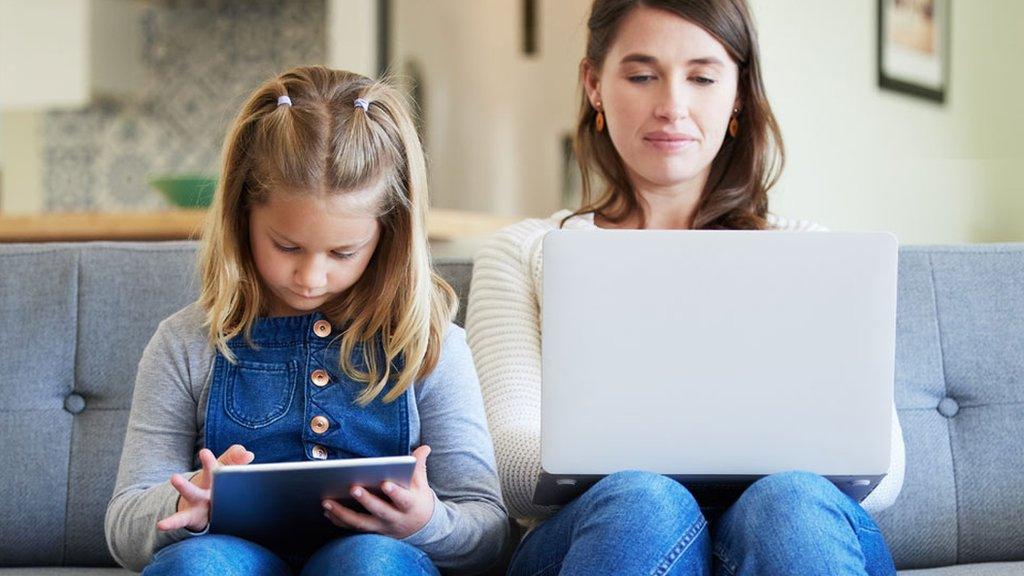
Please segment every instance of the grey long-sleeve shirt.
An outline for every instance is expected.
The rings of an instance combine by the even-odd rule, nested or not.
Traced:
[[[147,346],[140,361],[129,420],[114,493],[108,505],[105,522],[106,539],[112,555],[123,566],[140,572],[158,549],[188,537],[201,537],[184,530],[159,532],[155,522],[176,512],[178,494],[168,481],[172,474],[199,470],[198,452],[203,446],[206,407],[215,353],[206,336],[201,308],[193,303],[162,322]],[[422,549],[439,567],[466,570],[480,570],[496,559],[508,535],[507,512],[502,501],[492,445],[485,418],[477,376],[463,330],[452,324],[445,333],[440,360],[432,373],[416,382],[409,398],[410,444],[432,446],[427,464],[428,480],[435,494],[434,514],[423,528],[404,540]]]

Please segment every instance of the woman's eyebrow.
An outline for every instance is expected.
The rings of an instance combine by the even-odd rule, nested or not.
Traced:
[[[634,62],[644,64],[656,64],[659,60],[655,57],[650,55],[638,53],[631,53],[624,56],[620,62],[622,64]]]
[[[632,53],[624,56],[620,62],[622,64],[628,63],[657,64],[659,59],[651,55],[639,53]],[[720,58],[713,56],[706,56],[691,59],[686,63],[689,65],[702,65],[723,66],[724,62]]]

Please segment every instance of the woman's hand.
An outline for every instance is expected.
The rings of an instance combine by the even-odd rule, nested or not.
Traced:
[[[209,522],[210,492],[213,471],[223,465],[238,465],[247,464],[253,461],[255,455],[240,445],[236,444],[229,447],[219,458],[215,458],[211,450],[203,448],[199,453],[199,459],[203,468],[189,479],[179,473],[171,476],[171,484],[180,494],[177,506],[177,512],[157,522],[157,529],[165,531],[187,528],[195,533],[205,529]]]
[[[435,496],[428,484],[426,469],[426,459],[430,452],[430,447],[425,445],[417,448],[412,454],[417,460],[409,488],[404,488],[391,482],[383,482],[380,487],[385,496],[384,500],[360,486],[352,486],[349,493],[367,510],[368,514],[357,512],[332,500],[323,500],[324,515],[338,527],[382,534],[398,539],[410,536],[426,525],[433,513]]]

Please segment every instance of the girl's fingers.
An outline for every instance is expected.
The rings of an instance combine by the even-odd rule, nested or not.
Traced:
[[[197,454],[200,462],[201,468],[197,474],[193,476],[193,483],[202,488],[209,488],[212,482],[212,472],[217,466],[216,459],[213,454],[209,449],[204,448]]]
[[[235,444],[231,446],[217,459],[218,463],[226,465],[238,465],[247,464],[253,461],[254,457],[254,453],[247,451],[241,444]]]
[[[209,491],[198,486],[178,473],[171,476],[171,484],[189,503],[193,504],[197,502],[209,500]]]
[[[394,483],[387,481],[381,484],[381,489],[390,500],[394,508],[403,513],[409,510],[415,503],[415,494],[410,490]]]
[[[422,445],[413,450],[412,455],[416,458],[416,462],[411,482],[412,487],[426,487],[428,484],[426,469],[426,461],[432,449],[427,445]]]
[[[241,445],[236,444],[229,447],[219,458],[215,456],[212,451],[206,448],[201,449],[198,455],[202,469],[195,478],[195,483],[202,488],[210,488],[212,481],[212,473],[222,465],[241,465],[251,463],[255,457],[254,453],[248,451]]]
[[[220,463],[218,460],[209,449],[204,448],[199,453],[199,457],[203,470],[207,474],[207,478],[211,476],[213,471],[219,467]]]
[[[186,510],[184,511],[178,512],[157,522],[156,526],[159,530],[164,531],[176,530],[187,527],[194,520],[194,514],[193,510]]]
[[[351,496],[357,501],[373,516],[387,523],[392,522],[401,514],[395,507],[364,488],[359,486],[354,486],[350,491]]]
[[[336,525],[342,528],[348,528],[368,532],[383,533],[384,526],[381,520],[373,516],[356,512],[334,501],[329,500],[324,502],[325,516],[329,519]]]

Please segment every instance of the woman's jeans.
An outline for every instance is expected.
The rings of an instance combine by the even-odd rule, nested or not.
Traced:
[[[438,572],[425,553],[413,546],[386,536],[374,534],[361,534],[342,537],[327,544],[310,557],[284,559],[262,546],[233,536],[208,534],[190,538],[165,547],[157,552],[153,560],[143,571],[144,576],[175,576],[179,575],[202,576],[289,576],[296,573],[304,576],[337,575],[367,576],[388,575],[437,576]]]
[[[516,551],[508,574],[515,576],[531,576],[561,574],[680,575],[684,574],[707,575],[895,575],[895,568],[880,531],[868,514],[856,503],[819,475],[802,472],[788,472],[771,475],[756,482],[710,527],[692,495],[679,484],[658,474],[631,471],[609,475],[529,533]]]

